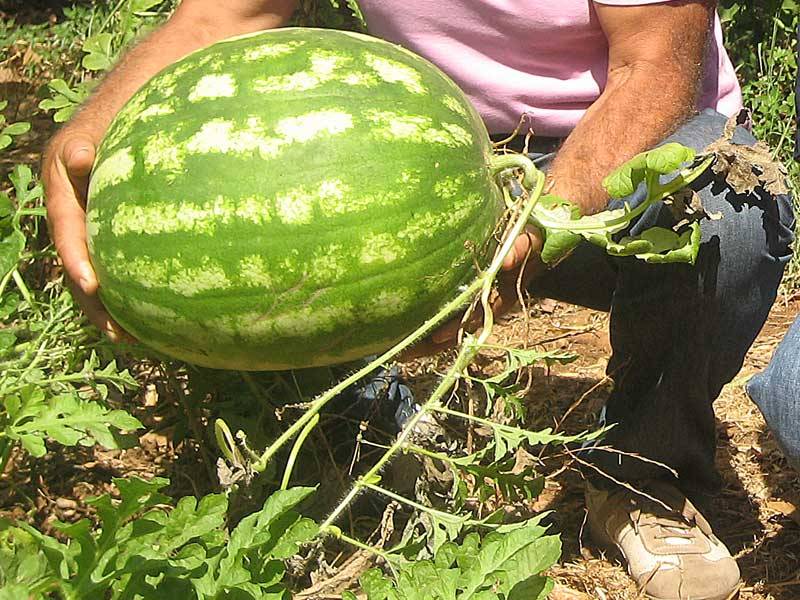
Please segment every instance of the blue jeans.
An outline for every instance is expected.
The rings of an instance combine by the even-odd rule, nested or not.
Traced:
[[[747,392],[760,409],[780,446],[793,466],[800,471],[800,317],[794,323],[777,349],[767,368],[761,373],[752,378],[747,387]]]
[[[693,497],[715,493],[721,481],[715,467],[715,421],[712,405],[723,387],[740,370],[745,354],[766,320],[791,251],[794,221],[790,196],[771,196],[762,191],[747,195],[736,193],[710,170],[693,184],[707,212],[722,213],[722,219],[702,221],[702,243],[696,264],[648,264],[631,257],[609,257],[603,250],[584,242],[572,255],[531,284],[531,293],[610,312],[610,335],[613,352],[607,368],[615,383],[602,416],[603,423],[615,425],[602,442],[623,451],[635,453],[670,466],[679,474],[677,485]],[[673,477],[661,467],[629,456],[595,450],[587,454],[599,469],[624,481]],[[669,139],[700,150],[721,136],[726,118],[710,110],[690,119]],[[634,234],[654,225],[669,226],[674,222],[666,206],[655,206],[646,211],[630,230]],[[748,131],[738,127],[733,141],[751,145],[756,141]],[[624,200],[634,206],[643,199],[642,192]],[[622,200],[610,203],[610,208],[621,206]],[[800,448],[795,431],[795,449]],[[797,409],[797,393],[793,397]]]

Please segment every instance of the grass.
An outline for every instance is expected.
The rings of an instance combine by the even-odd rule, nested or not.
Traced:
[[[795,79],[797,72],[797,29],[800,24],[800,11],[795,0],[767,0],[758,3],[727,1],[722,2],[722,16],[728,49],[741,81],[745,105],[753,112],[754,134],[770,146],[776,155],[787,167],[791,187],[794,192],[795,210],[800,215],[800,163],[794,160],[794,134],[797,123],[795,104]],[[800,287],[800,254],[796,254],[790,263],[784,281],[787,292],[796,292]]]

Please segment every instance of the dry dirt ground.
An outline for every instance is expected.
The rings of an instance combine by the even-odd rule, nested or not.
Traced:
[[[800,479],[787,464],[759,412],[746,396],[744,386],[747,380],[766,365],[774,349],[800,308],[800,300],[783,298],[774,308],[767,324],[751,349],[740,373],[725,389],[715,404],[717,423],[717,463],[724,480],[722,491],[708,516],[719,536],[736,556],[743,578],[741,600],[794,600],[800,598]],[[575,363],[554,368],[531,390],[530,401],[548,407],[542,413],[560,418],[576,400],[583,398],[564,426],[567,430],[579,431],[590,424],[608,394],[608,385],[603,379],[609,348],[605,315],[579,308],[556,304],[546,306],[547,311],[535,320],[540,339],[564,337],[548,344],[577,352],[581,356]],[[591,548],[582,533],[583,515],[582,481],[574,471],[564,471],[549,480],[538,509],[555,509],[565,548],[561,563],[550,572],[560,585],[554,599],[591,598],[628,600],[642,597],[618,562]],[[499,334],[514,337],[515,320],[511,320]]]

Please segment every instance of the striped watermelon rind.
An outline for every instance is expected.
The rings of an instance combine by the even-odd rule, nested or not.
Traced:
[[[485,260],[503,209],[500,190],[492,175],[492,148],[482,121],[460,89],[433,65],[400,47],[361,34],[303,28],[285,28],[229,39],[189,55],[152,78],[119,112],[101,144],[91,178],[87,216],[90,254],[100,281],[100,296],[113,318],[141,341],[162,353],[206,367],[248,370],[299,368],[344,362],[386,349],[419,326],[475,274],[475,265]]]

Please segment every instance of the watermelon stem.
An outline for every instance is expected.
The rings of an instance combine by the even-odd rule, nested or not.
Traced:
[[[493,177],[497,177],[505,171],[513,169],[521,169],[523,173],[522,185],[528,190],[533,189],[536,184],[537,178],[537,174],[542,174],[525,154],[497,154],[492,156],[490,163],[490,171]]]
[[[286,490],[288,489],[291,476],[298,454],[306,438],[317,424],[319,420],[319,414],[315,414],[307,423],[296,439],[289,456],[284,472],[281,484],[281,489]]]
[[[416,330],[397,344],[311,402],[308,410],[269,446],[251,467],[253,471],[259,473],[265,470],[269,462],[284,445],[302,431],[330,400],[350,386],[395,357],[404,350],[429,334],[452,314],[472,300],[481,291],[481,300],[484,305],[484,331],[481,335],[481,340],[485,341],[491,331],[493,320],[492,310],[487,310],[489,297],[495,278],[501,267],[504,256],[509,252],[517,236],[520,235],[535,205],[542,193],[545,181],[544,176],[526,156],[509,154],[496,156],[491,168],[494,177],[499,177],[503,172],[517,168],[523,170],[523,185],[531,192],[528,199],[513,222],[507,228],[503,243],[495,255],[489,268],[478,276],[473,282]],[[386,461],[379,461],[379,467],[375,470],[376,474]],[[404,431],[410,430],[410,422],[416,420],[412,418]],[[465,367],[461,365],[459,372]]]
[[[527,173],[523,181],[530,193],[522,198],[522,205],[507,226],[504,238],[490,265],[469,287],[470,297],[480,290],[480,300],[483,306],[484,320],[482,331],[477,337],[468,334],[462,341],[454,363],[426,401],[421,405],[419,410],[409,419],[393,444],[378,460],[369,471],[357,480],[345,496],[321,525],[320,530],[323,534],[332,533],[333,523],[363,489],[373,489],[380,477],[379,473],[395,454],[409,447],[405,442],[415,430],[417,424],[428,414],[442,407],[441,401],[456,384],[490,335],[493,325],[493,313],[489,304],[489,297],[497,275],[502,267],[503,260],[526,225],[531,213],[542,194],[545,183],[544,175],[525,156],[525,160],[502,161],[501,166],[494,171],[496,176],[511,168],[521,168]],[[394,355],[402,349],[395,350],[409,340],[416,340],[445,319],[453,310],[443,310],[423,325],[420,329],[387,353]],[[377,365],[384,361],[380,358]]]

